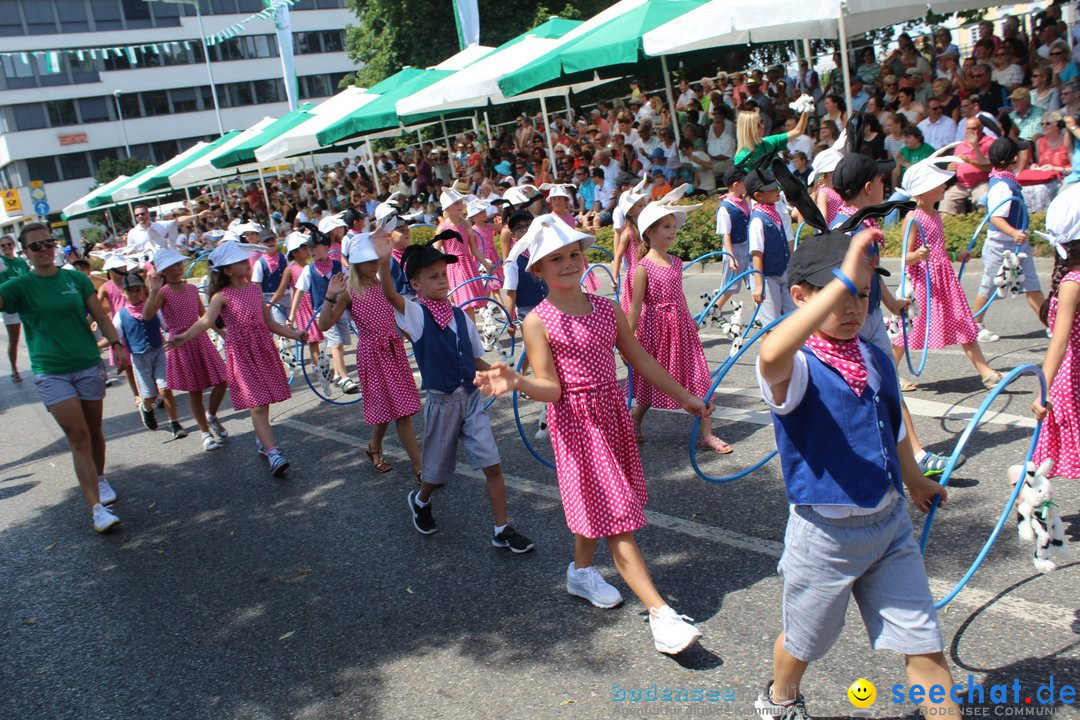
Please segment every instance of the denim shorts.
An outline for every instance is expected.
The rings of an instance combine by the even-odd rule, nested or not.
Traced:
[[[88,401],[102,401],[106,394],[106,368],[104,363],[99,363],[73,373],[55,374],[35,374],[33,379],[40,398],[47,408],[73,398]]]
[[[783,625],[786,652],[805,662],[822,658],[834,644],[843,628],[849,597],[855,597],[873,649],[888,649],[911,655],[939,652],[944,646],[924,564],[914,537],[904,498],[899,498],[878,513],[842,518],[826,518],[804,504],[791,508],[785,536],[785,549],[777,567],[783,578]]]
[[[348,313],[343,313],[337,322],[323,333],[327,343],[328,349],[338,346],[348,346],[352,341],[350,329],[350,317]]]
[[[730,261],[725,262],[724,275],[721,283],[721,287],[727,286],[732,279],[752,268],[749,255],[749,244],[745,242],[744,243],[732,244],[732,252],[738,264],[738,270],[732,270]],[[735,294],[739,294],[744,287],[748,289],[751,287],[750,282],[752,276],[747,276],[729,288],[728,292]]]
[[[154,398],[158,396],[160,390],[166,389],[167,352],[163,346],[158,348],[150,348],[144,353],[132,354],[132,368],[140,398]]]
[[[9,313],[3,312],[3,321],[4,325],[8,326],[15,325],[20,325],[21,321],[20,316],[16,313]]]
[[[984,268],[979,287],[978,293],[979,297],[988,298],[995,291],[994,278],[1002,266],[1004,252],[1013,250],[1015,246],[1011,241],[1004,245],[994,241],[988,240],[984,243],[982,250],[982,256],[984,263]],[[1028,255],[1021,259],[1021,269],[1025,276],[1022,288],[1022,292],[1039,292],[1041,288],[1035,264],[1032,256],[1033,252],[1031,246],[1026,242],[1021,245],[1019,252]]]

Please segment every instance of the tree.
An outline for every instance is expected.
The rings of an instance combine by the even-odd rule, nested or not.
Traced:
[[[131,176],[145,168],[150,164],[147,160],[137,157],[128,157],[120,159],[108,158],[103,159],[96,169],[94,178],[99,186],[110,182],[120,175],[126,175]]]
[[[425,67],[437,64],[459,51],[452,2],[448,0],[347,0],[347,4],[357,16],[358,24],[347,28],[346,47],[352,60],[362,66],[353,77],[345,78],[348,84],[370,87],[406,66]],[[540,0],[522,0],[510,3],[503,0],[479,0],[481,44],[497,46],[543,22],[553,15],[570,19],[581,19],[591,17],[611,4],[610,0],[554,0],[549,6]]]

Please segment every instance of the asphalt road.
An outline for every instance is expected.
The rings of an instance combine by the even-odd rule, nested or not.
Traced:
[[[700,645],[675,659],[654,652],[645,615],[601,549],[597,564],[629,600],[617,610],[600,610],[565,594],[564,576],[573,552],[552,472],[535,461],[518,438],[509,399],[497,399],[491,411],[508,484],[511,521],[538,544],[535,552],[519,557],[491,547],[488,503],[481,476],[464,468],[434,500],[440,532],[428,538],[413,531],[404,501],[412,485],[408,463],[391,430],[385,447],[395,470],[376,476],[362,452],[369,435],[358,406],[330,407],[298,380],[293,399],[272,408],[274,429],[293,464],[286,480],[273,479],[256,453],[247,413],[222,413],[232,437],[220,452],[202,453],[196,433],[184,440],[142,429],[125,384],[111,388],[105,405],[108,467],[123,524],[106,537],[94,534],[59,430],[40,404],[30,381],[14,386],[4,379],[0,407],[5,439],[0,448],[0,718],[601,718],[630,716],[753,717],[751,700],[770,675],[772,640],[780,625],[780,582],[776,569],[788,510],[776,461],[730,485],[707,485],[692,472],[686,448],[691,421],[683,414],[654,412],[646,420],[645,470],[650,489],[650,526],[637,535],[657,585],[678,610],[696,619],[705,636]],[[1009,703],[975,703],[970,716],[1080,717],[1059,691],[1080,681],[1080,563],[1037,575],[1010,522],[972,581],[941,614],[950,662],[958,682],[1009,686]],[[985,541],[1008,496],[1007,465],[1021,463],[1033,426],[1028,409],[1035,382],[1025,377],[1003,395],[968,447],[969,462],[952,481],[952,502],[935,524],[926,562],[936,597],[956,583]],[[841,639],[825,660],[812,664],[805,681],[810,713],[819,717],[846,717],[853,711],[845,689],[860,676],[877,685],[878,700],[865,714],[880,718],[910,715],[915,706],[891,702],[893,685],[906,684],[902,657],[870,649],[854,605]],[[932,353],[918,391],[907,395],[923,445],[947,453],[986,393],[958,347]],[[747,465],[775,447],[752,377],[752,348],[720,388],[717,432],[737,448],[727,459],[706,459],[704,467],[719,475]],[[987,322],[1003,339],[985,348],[994,368],[1041,362],[1047,339],[1023,299],[996,303]],[[1055,492],[1071,542],[1080,542],[1080,485],[1059,480]],[[696,310],[701,292],[718,286],[716,266],[686,276],[687,295]],[[702,334],[713,368],[727,353],[730,343],[710,329]],[[714,692],[715,701],[649,701],[680,690]],[[1034,693],[1053,678],[1055,700],[1044,705]],[[526,400],[521,405],[529,433],[535,428],[536,406]],[[964,279],[970,296],[981,266],[975,261]],[[1045,284],[1050,263],[1039,260]]]

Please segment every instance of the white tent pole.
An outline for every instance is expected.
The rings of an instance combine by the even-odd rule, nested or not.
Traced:
[[[266,204],[268,218],[271,213],[271,206],[267,186],[261,170],[261,164],[256,164],[259,181]]]
[[[189,188],[185,186],[184,188],[185,198],[189,206],[191,201],[190,190]]]
[[[417,147],[422,150],[422,145],[423,143],[422,138],[421,131],[419,128],[416,130],[417,140]]]
[[[811,47],[809,38],[803,38],[802,42],[804,58],[806,59],[809,69],[813,71],[813,62],[811,52]]]
[[[567,121],[572,124],[574,121],[573,113],[571,103],[569,90],[564,94],[564,98],[566,106],[566,113]]]
[[[373,148],[369,139],[367,139],[366,144],[369,156],[370,168],[373,174],[372,177],[375,187],[376,195],[379,195],[379,177],[377,167],[375,161]]]
[[[440,122],[441,128],[443,135],[443,143],[447,150],[450,150],[449,136],[444,116],[440,114]]]
[[[493,144],[495,139],[493,135],[489,119],[487,109],[484,112],[484,122],[487,130],[488,140],[488,144],[491,145]]]
[[[319,178],[318,167],[315,160],[313,152],[309,152],[309,157],[312,163],[316,194],[321,201],[323,198],[321,187],[321,183]]]
[[[547,109],[545,96],[541,95],[540,100],[542,114],[549,156],[549,160],[551,164],[552,172],[554,175],[555,163],[555,156],[552,138],[550,128],[550,123]]]
[[[474,110],[472,117],[472,125],[474,134],[479,138],[480,134],[480,129],[479,125],[478,116]]]
[[[678,121],[673,94],[670,75],[667,63],[667,57],[661,54],[661,59],[662,71],[664,78],[666,97],[670,110],[675,142],[678,144],[680,137],[678,125]]]
[[[845,17],[846,8],[843,0],[838,1],[839,8],[838,21],[839,38],[842,70],[844,82],[845,103],[849,114],[853,111],[852,104],[851,86]]]

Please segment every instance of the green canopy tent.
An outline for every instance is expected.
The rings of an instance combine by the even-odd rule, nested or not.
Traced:
[[[121,175],[108,183],[98,186],[82,197],[74,201],[64,208],[61,214],[62,219],[66,221],[83,217],[99,211],[101,207],[112,203],[111,193],[115,189],[124,185],[130,180],[129,176]]]
[[[154,194],[159,191],[171,189],[168,179],[169,175],[180,170],[217,149],[227,139],[238,134],[238,131],[232,131],[210,143],[200,142],[157,167],[155,172],[149,174],[136,184],[126,184],[123,188],[119,188],[114,196],[115,200],[134,200],[146,195]]]
[[[129,178],[127,182],[114,188],[109,195],[109,201],[116,202],[122,202],[129,201],[129,198],[122,194],[125,189],[129,187],[135,187],[156,171],[158,166],[150,165]]]
[[[312,118],[310,110],[315,107],[315,103],[305,103],[295,110],[288,113],[277,119],[262,129],[259,133],[247,138],[244,142],[234,145],[227,150],[211,158],[210,163],[215,167],[221,169],[257,162],[255,155],[255,150],[282,135],[298,125]]]

